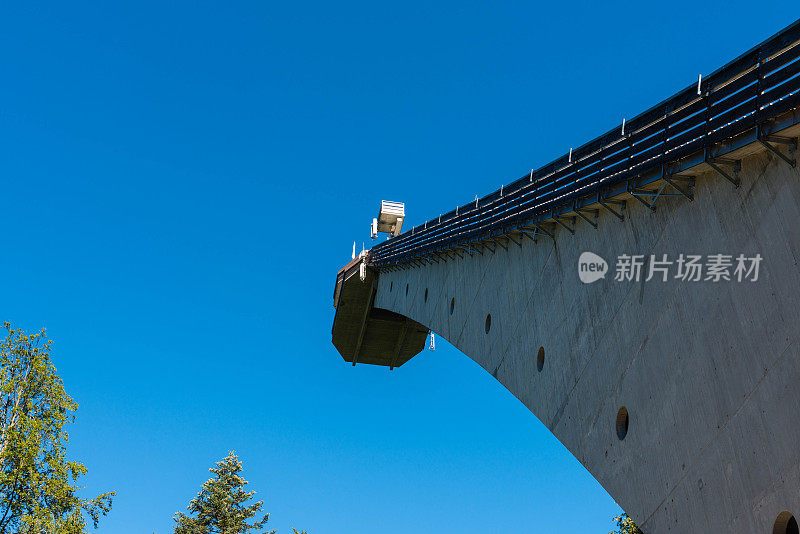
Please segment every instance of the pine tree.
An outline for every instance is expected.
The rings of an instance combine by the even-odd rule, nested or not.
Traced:
[[[209,470],[214,476],[203,484],[202,489],[187,507],[192,517],[180,512],[175,515],[175,534],[234,534],[256,532],[264,528],[269,518],[269,514],[264,514],[260,520],[254,518],[262,511],[263,501],[247,504],[256,492],[245,492],[245,486],[249,483],[238,474],[242,471],[242,463],[232,450],[224,459],[217,463],[215,468]],[[266,534],[273,534],[277,531],[273,530]]]

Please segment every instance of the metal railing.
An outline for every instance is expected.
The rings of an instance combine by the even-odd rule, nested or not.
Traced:
[[[574,203],[577,199],[594,196],[602,200],[603,192],[660,167],[664,169],[670,164],[699,151],[706,151],[722,141],[752,129],[800,104],[800,19],[790,26],[692,85],[603,135],[488,195],[464,205],[375,246],[370,251],[370,263],[378,267],[396,264],[440,250],[502,234],[553,214],[560,207]]]

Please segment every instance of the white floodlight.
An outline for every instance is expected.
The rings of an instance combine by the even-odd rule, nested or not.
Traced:
[[[401,233],[402,225],[404,218],[404,203],[391,201],[381,200],[381,206],[377,220],[377,232],[384,232],[396,237]]]

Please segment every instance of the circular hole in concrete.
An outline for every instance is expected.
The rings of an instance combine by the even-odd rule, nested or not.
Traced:
[[[428,288],[426,288],[424,294],[424,301],[427,302],[428,296]]]
[[[491,314],[487,314],[485,322],[485,330],[486,334],[488,334],[491,328]]]
[[[540,373],[543,369],[545,358],[545,353],[544,349],[541,345],[538,350],[537,357],[537,369]]]
[[[406,297],[408,294],[409,286],[407,283],[405,290]]]
[[[451,298],[450,309],[450,314],[452,315],[454,312],[454,298]]]
[[[783,511],[776,518],[773,529],[773,534],[799,534],[800,532],[797,521],[791,513],[787,511]]]
[[[620,440],[623,440],[626,436],[628,432],[629,422],[629,416],[627,408],[623,405],[618,411],[616,419],[616,429],[617,435]]]

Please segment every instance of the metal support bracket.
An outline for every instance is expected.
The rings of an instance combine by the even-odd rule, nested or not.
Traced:
[[[664,181],[662,185],[656,189],[648,190],[641,188],[629,188],[629,194],[644,204],[652,210],[656,210],[655,206],[659,198],[664,197],[684,197],[693,201],[693,195],[692,188],[694,184],[694,177],[678,175],[669,175],[664,173],[662,177]],[[676,182],[683,182],[687,184],[687,189],[683,189],[677,185]],[[668,185],[676,193],[665,192]],[[649,202],[642,197],[652,197]]]
[[[472,256],[474,251],[476,253],[482,256],[482,252],[479,251],[470,245],[471,246],[467,246],[459,245],[459,247],[465,251],[471,256]]]
[[[506,237],[511,241],[518,245],[521,249],[522,245],[522,242],[515,239],[509,234],[507,234]]]
[[[798,139],[793,137],[782,136],[774,135],[766,135],[762,136],[766,141],[781,144],[791,145],[790,146],[796,149],[798,146]]]
[[[525,227],[521,230],[525,235],[532,239],[536,244],[537,240],[537,236],[542,235],[546,236],[554,240],[554,236],[553,232],[546,229],[542,227],[542,225],[538,223],[535,223],[530,226]],[[533,233],[531,237],[530,231],[524,232],[524,230],[529,230],[533,228]]]
[[[491,240],[499,246],[503,248],[503,249],[507,251],[508,249],[509,248],[498,239],[494,237],[492,237]]]
[[[598,229],[599,210],[591,210],[581,209],[577,207],[577,203],[573,203],[573,211],[576,215],[596,229]],[[590,220],[591,216],[594,220]]]
[[[627,190],[628,194],[633,198],[640,202],[645,206],[652,211],[656,211],[655,202],[660,195],[663,189],[664,185],[659,189],[651,191],[646,190],[637,188],[632,188],[629,183]],[[649,202],[642,198],[644,196],[654,196],[653,200]]]
[[[555,239],[554,234],[554,228],[550,230],[549,230],[545,228],[540,224],[535,222],[534,226],[536,234],[541,235],[545,235],[549,237],[554,240]]]
[[[682,196],[686,197],[689,201],[693,201],[694,198],[693,193],[693,189],[695,182],[695,176],[673,175],[665,175],[663,179],[675,190],[679,192]],[[679,187],[675,182],[682,182],[686,185],[686,189]]]
[[[625,207],[625,202],[616,200],[608,200],[602,199],[598,194],[598,203],[612,214],[622,221],[624,220],[624,216],[623,212]],[[612,208],[611,205],[618,206],[621,208],[619,212]]]
[[[575,233],[575,225],[576,217],[567,217],[566,219],[571,222],[571,226],[569,226],[563,222],[561,217],[554,216],[554,221],[574,235]]]
[[[791,157],[786,155],[771,144],[771,143],[784,144],[789,146],[790,155],[793,156],[797,147],[797,139],[795,138],[771,135],[761,135],[761,129],[759,128],[757,138],[760,144],[762,145],[772,153],[787,163],[790,167],[795,168],[797,165],[797,161],[795,157]]]
[[[721,158],[715,158],[709,157],[709,150],[706,148],[705,157],[705,163],[723,177],[734,185],[737,189],[740,185],[740,181],[737,174],[741,167],[741,160],[736,160]],[[727,171],[721,168],[721,166],[728,166],[732,168],[734,174],[731,174]]]

